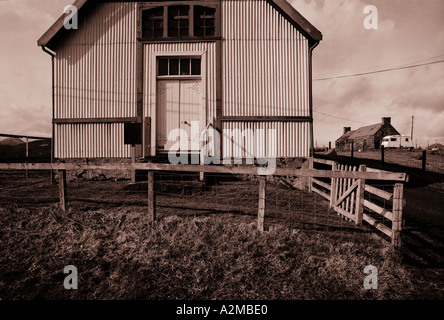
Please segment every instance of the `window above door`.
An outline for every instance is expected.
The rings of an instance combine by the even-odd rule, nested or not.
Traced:
[[[201,78],[201,57],[176,57],[172,56],[170,57],[157,57],[157,77],[160,78],[180,77],[193,78]]]
[[[145,42],[193,40],[216,40],[220,38],[220,1],[179,1],[173,2],[167,1],[159,2],[139,3],[139,21],[138,40]]]

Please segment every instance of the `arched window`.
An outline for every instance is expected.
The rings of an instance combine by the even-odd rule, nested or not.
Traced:
[[[162,39],[162,41],[174,40],[180,38],[206,38],[220,36],[219,17],[217,13],[220,4],[215,1],[207,1],[204,6],[187,2],[181,5],[180,3],[153,7],[149,3],[138,4],[141,11],[140,19],[142,20],[140,23],[141,28],[139,32],[142,39],[146,41]]]
[[[216,9],[208,7],[200,6],[194,6],[194,36],[215,36],[215,17]]]
[[[185,37],[189,36],[189,13],[190,9],[189,6],[183,5],[178,6],[172,6],[168,7],[168,37]]]
[[[161,38],[164,36],[164,7],[156,7],[158,8],[149,9],[142,11],[142,38],[150,38],[152,39]]]

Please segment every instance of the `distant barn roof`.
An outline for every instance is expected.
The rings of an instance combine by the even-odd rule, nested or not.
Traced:
[[[356,138],[374,135],[383,127],[383,124],[381,123],[372,125],[362,127],[354,131],[350,138]]]
[[[347,132],[340,137],[340,138],[335,141],[340,142],[344,141],[350,137],[355,131],[349,131]]]
[[[317,29],[307,20],[295,9],[285,0],[265,0],[273,5],[285,16],[292,22],[296,25],[300,32],[304,34],[307,38],[316,43],[322,40],[322,33]],[[42,36],[38,41],[38,45],[43,47],[47,46],[51,47],[50,44],[51,40],[60,32],[63,32],[64,28],[63,29],[65,18],[69,15],[65,12]],[[92,2],[94,1],[82,0],[76,0],[73,5],[79,10],[88,2]],[[133,2],[131,1],[121,1],[124,2]]]

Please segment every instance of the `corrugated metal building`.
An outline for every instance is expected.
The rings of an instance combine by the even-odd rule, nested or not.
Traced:
[[[78,0],[73,4],[77,9],[78,29],[65,28],[68,13],[61,16],[37,43],[53,57],[53,129],[55,158],[126,158],[131,156],[131,146],[125,144],[125,123],[139,123],[140,138],[135,148],[137,157],[151,157],[166,152],[173,144],[168,138],[169,131],[178,128],[185,130],[191,141],[196,134],[189,125],[198,122],[198,134],[210,126],[222,133],[230,129],[234,134],[222,137],[221,148],[223,157],[247,156],[246,150],[253,150],[255,155],[270,155],[267,134],[259,143],[238,133],[250,130],[255,133],[262,129],[274,129],[276,137],[275,157],[308,157],[313,143],[311,88],[312,51],[322,38],[322,34],[284,0],[149,1],[96,1]],[[199,150],[205,143],[200,141]]]

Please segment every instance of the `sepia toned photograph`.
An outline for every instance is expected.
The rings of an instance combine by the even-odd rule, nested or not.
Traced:
[[[0,301],[128,301],[167,302],[161,313],[172,318],[208,318],[245,316],[279,319],[283,308],[302,301],[441,301],[444,297],[444,4],[442,0],[197,0],[118,1],[92,0],[0,0],[0,269]]]

